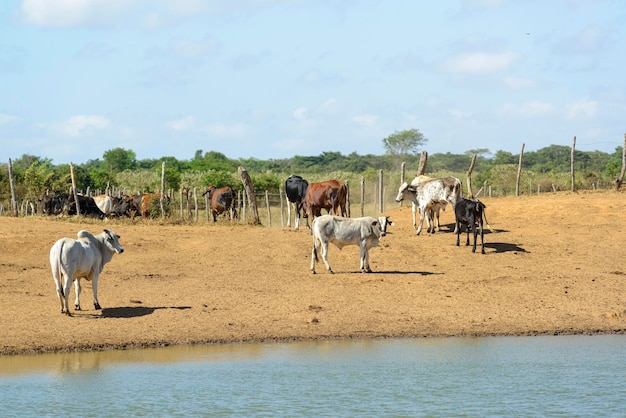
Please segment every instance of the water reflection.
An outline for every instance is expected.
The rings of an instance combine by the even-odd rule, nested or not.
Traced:
[[[626,406],[626,362],[626,335],[594,336],[445,338],[298,342],[294,343],[210,345],[0,357],[0,403],[4,415],[9,410],[22,417],[49,415],[51,402],[55,404],[55,415],[106,416],[136,415],[143,416],[192,416],[205,415],[254,416],[552,416],[622,416]],[[56,401],[61,393],[67,394],[62,403]]]
[[[4,375],[16,375],[41,372],[50,372],[58,374],[70,374],[84,372],[96,371],[108,366],[117,366],[127,364],[150,364],[204,361],[241,361],[260,357],[267,349],[265,344],[243,344],[234,344],[186,346],[177,346],[154,348],[76,352],[29,355],[0,356],[0,378]]]

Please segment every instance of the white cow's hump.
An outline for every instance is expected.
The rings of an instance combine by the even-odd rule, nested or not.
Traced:
[[[86,230],[81,230],[77,233],[77,237],[80,238],[95,238],[95,236],[90,232]]]

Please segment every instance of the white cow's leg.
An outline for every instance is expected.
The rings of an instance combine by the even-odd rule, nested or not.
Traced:
[[[98,301],[97,291],[98,285],[98,274],[94,274],[93,276],[92,283],[94,302],[94,307],[97,311],[101,309],[101,307]]]
[[[322,242],[321,248],[322,250],[322,258],[325,265],[329,273],[334,273],[331,268],[327,258],[329,243],[327,242]]]
[[[295,219],[294,223],[295,225],[294,230],[298,230],[299,229],[300,221],[300,214],[301,212],[297,205],[295,207]]]
[[[66,313],[67,315],[71,315],[71,314],[69,310],[69,295],[71,288],[72,281],[69,277],[65,277],[64,282],[64,286],[63,305],[62,312]]]
[[[437,208],[435,212],[435,229],[438,233],[440,230],[440,208]]]
[[[426,214],[427,213],[425,213],[427,209],[424,207],[425,208],[420,207],[420,220],[418,228],[416,230],[416,235],[419,235],[422,229],[423,225],[424,218]]]
[[[53,270],[53,278],[55,282],[55,286],[57,295],[60,303],[61,312],[64,313],[64,300],[63,281],[63,277],[61,274],[58,278],[56,273]]]
[[[317,261],[318,253],[318,247],[319,249],[318,242],[318,241],[315,237],[314,239],[311,257],[311,264],[310,268],[313,274],[315,274],[315,262]]]
[[[360,266],[361,272],[366,273],[370,273],[373,271],[370,269],[369,260],[369,256],[368,251],[365,245],[365,243],[361,243],[360,248]]]
[[[412,217],[414,229],[416,229],[417,231],[416,224],[416,216],[417,206],[413,201],[412,204]]]
[[[286,197],[286,201],[288,212],[287,223],[287,227],[290,227],[291,225],[291,203],[288,198],[289,197]],[[297,226],[297,222],[296,220],[296,224]]]
[[[74,280],[75,294],[75,310],[81,310],[80,303],[79,299],[81,291],[80,279],[78,278]]]

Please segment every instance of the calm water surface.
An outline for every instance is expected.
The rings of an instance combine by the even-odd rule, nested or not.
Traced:
[[[597,336],[512,337],[385,340],[334,341],[275,344],[244,344],[26,356],[0,356],[0,416],[32,417],[55,416],[94,417],[148,416],[152,417],[225,416],[306,416],[483,417],[487,416],[554,417],[626,417],[626,335],[603,335]]]

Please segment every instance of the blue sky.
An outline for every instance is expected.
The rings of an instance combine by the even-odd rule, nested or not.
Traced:
[[[622,144],[626,126],[626,2],[619,0],[301,0],[7,0],[0,2],[0,158],[5,161],[29,154],[52,159],[54,164],[79,163],[101,158],[105,151],[119,147],[135,151],[138,159],[170,157],[190,161],[197,150],[221,152],[230,158],[287,158],[297,155],[311,156],[329,152],[384,155],[382,140],[397,131],[418,128],[428,139],[425,151],[461,153],[478,147],[519,153],[523,142],[527,152],[553,144],[571,146],[573,136],[577,136],[577,150],[612,152]]]

